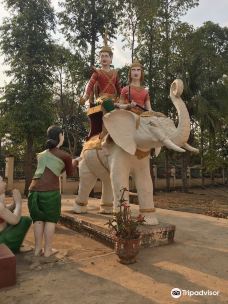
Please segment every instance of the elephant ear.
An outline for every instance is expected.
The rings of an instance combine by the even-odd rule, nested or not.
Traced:
[[[136,145],[134,137],[135,137],[136,127],[136,115],[126,110],[123,110],[119,109],[121,110],[116,110],[111,112],[104,115],[103,119],[104,125],[110,135],[116,144],[129,154],[134,155],[136,151]]]

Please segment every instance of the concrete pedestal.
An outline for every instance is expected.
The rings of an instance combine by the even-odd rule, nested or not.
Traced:
[[[114,239],[109,230],[106,224],[112,216],[110,215],[99,214],[99,200],[90,200],[88,207],[88,213],[84,214],[77,214],[73,213],[72,209],[72,205],[68,200],[68,203],[63,203],[62,213],[60,221],[61,224],[73,230],[78,231],[87,235],[112,247],[114,246]],[[152,247],[159,246],[172,243],[174,240],[175,226],[167,223],[159,223],[157,226],[143,225],[140,227],[141,235],[141,247]],[[131,210],[133,215],[137,215],[138,210],[138,206],[132,205]]]

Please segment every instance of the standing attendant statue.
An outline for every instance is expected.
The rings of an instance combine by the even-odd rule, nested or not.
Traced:
[[[47,257],[58,252],[52,249],[52,244],[55,230],[55,226],[60,217],[61,209],[61,198],[59,181],[59,177],[65,170],[68,177],[69,176],[73,175],[74,168],[77,164],[77,160],[73,160],[69,154],[61,150],[60,149],[64,141],[64,134],[62,129],[57,126],[50,126],[47,131],[47,135],[46,150],[38,154],[38,162],[36,171],[29,189],[28,204],[30,214],[34,224],[35,248],[35,256],[43,255]],[[44,238],[44,251],[43,253],[42,244]]]
[[[22,199],[19,190],[15,189],[13,191],[13,199],[14,203],[8,207],[5,203],[5,192],[6,184],[0,176],[0,244],[5,244],[15,253],[19,251],[26,234],[30,226],[32,221],[30,217],[26,216],[21,216],[22,206]]]

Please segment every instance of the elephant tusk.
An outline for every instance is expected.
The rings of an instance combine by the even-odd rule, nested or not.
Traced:
[[[186,143],[182,146],[187,150],[195,153],[199,153],[199,149],[197,149]]]
[[[163,142],[164,145],[169,149],[171,149],[178,152],[184,152],[186,151],[175,144],[169,139],[165,139]]]
[[[159,148],[155,148],[155,154],[156,158],[160,153],[161,149],[161,147],[157,147]]]

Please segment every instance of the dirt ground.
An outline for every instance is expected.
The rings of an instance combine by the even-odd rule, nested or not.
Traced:
[[[160,192],[158,190],[154,196],[155,206],[158,208],[163,208],[173,210],[204,214],[209,214],[217,216],[222,217],[228,218],[228,187],[217,186],[217,187],[201,189],[203,188],[196,188],[190,189],[190,193],[186,193],[174,191],[168,193],[166,192]]]
[[[54,245],[59,251],[57,258],[46,259],[42,257],[34,258],[32,252],[17,254],[17,286],[0,290],[0,304],[50,304],[54,303],[69,304],[77,303],[90,304],[136,304],[203,303],[213,304],[222,303],[228,303],[228,220],[195,213],[202,213],[213,205],[222,212],[226,212],[228,208],[228,188],[214,188],[205,190],[197,189],[188,194],[174,192],[168,193],[156,193],[155,200],[158,220],[176,225],[175,244],[153,248],[141,249],[136,264],[126,266],[119,263],[116,256],[110,248],[102,244],[59,225],[57,227]],[[191,296],[183,295],[178,300],[171,297],[170,293],[174,286],[183,290],[195,291],[208,290],[220,292],[218,296]],[[34,247],[32,227],[26,237],[25,244]],[[161,208],[177,209],[183,211],[170,210]],[[184,211],[196,212],[191,213]]]

